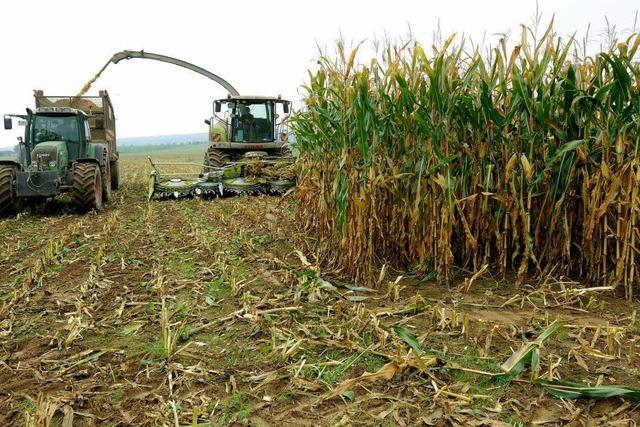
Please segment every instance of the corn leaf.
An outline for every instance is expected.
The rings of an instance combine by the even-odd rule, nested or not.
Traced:
[[[397,335],[406,343],[412,348],[417,355],[422,355],[422,350],[416,336],[403,327],[398,326],[394,326],[393,328]]]
[[[640,388],[636,388],[624,386],[589,386],[582,384],[565,381],[538,379],[535,383],[542,386],[553,396],[561,398],[574,399],[584,397],[595,398],[626,397],[636,401],[640,401]]]

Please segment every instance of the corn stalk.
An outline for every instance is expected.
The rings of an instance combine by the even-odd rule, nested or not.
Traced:
[[[306,107],[292,119],[301,153],[298,216],[303,227],[321,237],[317,249],[323,263],[353,278],[374,282],[381,264],[402,268],[419,267],[423,273],[436,272],[439,282],[451,282],[453,265],[478,270],[487,262],[494,269],[515,271],[518,284],[552,272],[584,279],[601,286],[622,286],[629,298],[639,284],[635,267],[639,172],[638,157],[640,98],[640,66],[636,60],[640,39],[637,33],[612,46],[611,50],[571,62],[567,59],[574,42],[561,40],[550,25],[543,37],[531,42],[528,29],[523,28],[520,43],[510,53],[502,40],[487,59],[476,50],[469,53],[453,36],[429,53],[417,41],[399,45],[387,44],[376,57],[358,63],[358,49],[348,53],[340,43],[334,56],[322,56],[304,88]]]

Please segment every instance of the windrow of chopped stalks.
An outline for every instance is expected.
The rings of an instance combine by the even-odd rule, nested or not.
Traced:
[[[635,267],[638,235],[638,189],[640,178],[638,151],[640,116],[640,64],[636,61],[640,39],[637,33],[613,43],[608,51],[578,59],[574,42],[555,35],[551,24],[542,37],[523,27],[519,43],[512,51],[503,40],[488,56],[456,45],[454,36],[437,48],[426,49],[415,41],[401,46],[387,44],[376,57],[363,64],[356,49],[347,53],[340,42],[335,57],[321,57],[304,90],[307,107],[293,119],[302,160],[298,213],[305,226],[323,237],[320,250],[325,263],[354,278],[372,280],[383,263],[402,268],[419,266],[425,273],[437,274],[438,281],[450,282],[454,265],[478,271],[484,265],[517,273],[518,283],[547,274],[566,275],[596,284],[624,286],[625,295],[630,298],[640,283]]]

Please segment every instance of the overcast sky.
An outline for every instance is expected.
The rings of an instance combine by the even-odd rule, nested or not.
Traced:
[[[477,40],[510,30],[516,35],[520,23],[531,24],[535,11],[535,0],[366,1],[343,0],[293,1],[166,1],[112,0],[103,2],[32,0],[28,2],[6,1],[0,6],[0,36],[3,60],[0,69],[0,113],[20,113],[33,104],[32,91],[39,88],[52,95],[73,95],[115,52],[126,49],[147,51],[177,57],[212,71],[230,82],[243,94],[281,95],[294,101],[302,98],[298,89],[317,55],[317,46],[331,46],[340,34],[348,41],[407,35],[409,26],[417,39],[429,44],[439,21],[443,34],[464,33]],[[114,103],[119,137],[205,132],[204,118],[211,116],[211,99],[227,96],[225,90],[206,78],[182,68],[153,61],[134,59],[110,66],[90,90],[108,89]],[[557,31],[564,34],[584,32],[591,21],[594,38],[603,29],[605,16],[620,29],[631,28],[639,0],[539,0],[539,6],[545,22],[555,13]],[[0,130],[0,148],[14,145],[19,131]]]

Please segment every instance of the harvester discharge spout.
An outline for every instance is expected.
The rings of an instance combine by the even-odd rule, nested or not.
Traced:
[[[147,52],[143,50],[137,51],[124,50],[113,55],[110,61],[115,64],[125,59],[146,59],[169,63],[175,65],[185,68],[200,74],[214,81],[222,86],[233,96],[238,96],[239,92],[227,81],[221,77],[201,67],[179,59],[163,55]]]

